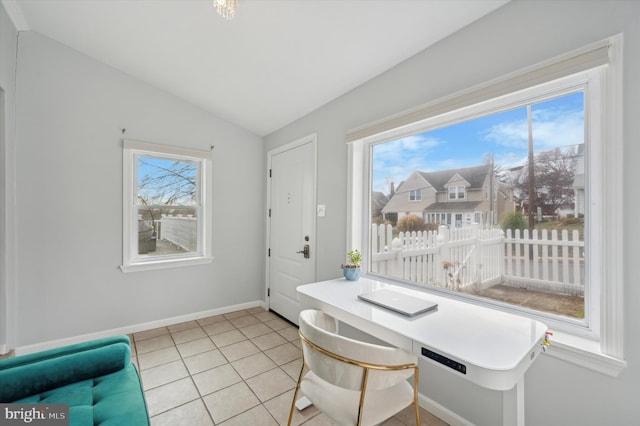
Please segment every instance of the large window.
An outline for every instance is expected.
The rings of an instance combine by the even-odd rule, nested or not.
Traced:
[[[210,175],[210,164],[209,153],[129,141],[124,141],[124,249],[123,270],[144,269],[205,262],[210,261],[210,212],[207,180]]]
[[[351,246],[362,244],[367,274],[376,278],[420,287],[498,309],[514,311],[546,322],[564,341],[596,355],[592,358],[567,350],[564,357],[614,375],[622,363],[598,354],[622,359],[621,295],[620,214],[622,208],[621,177],[620,96],[619,61],[612,66],[611,56],[619,60],[620,44],[615,45],[615,55],[608,55],[609,41],[518,74],[391,118],[350,132],[353,194],[359,184],[366,194],[383,193],[389,202],[381,217],[357,208],[368,204],[353,198]],[[423,187],[422,212],[408,207],[406,192],[417,190],[417,180]],[[413,229],[398,228],[395,218],[407,211],[416,216]]]
[[[383,192],[389,201],[382,218],[370,218],[375,222],[369,257],[369,270],[374,273],[420,285],[513,305],[521,309],[533,310],[586,326],[589,322],[585,314],[585,295],[589,295],[585,271],[585,221],[590,220],[582,197],[576,197],[576,193],[585,191],[584,170],[578,170],[578,163],[585,162],[585,129],[592,125],[585,118],[585,99],[587,95],[585,76],[557,84],[553,89],[531,88],[528,101],[519,100],[517,104],[507,98],[498,103],[503,111],[483,114],[481,107],[473,118],[442,126],[436,121],[423,132],[371,145],[371,192]],[[400,183],[416,172],[420,175],[424,186],[435,189],[435,194],[424,207],[425,211],[453,209],[455,220],[450,226],[438,219],[439,228],[421,219],[426,215],[416,215],[411,232],[403,232],[393,218],[409,209],[400,202],[406,197]],[[391,195],[387,189],[395,186],[399,189]],[[412,164],[415,170],[407,170],[403,164]],[[419,189],[410,189],[410,200]],[[393,243],[386,241],[391,234]]]

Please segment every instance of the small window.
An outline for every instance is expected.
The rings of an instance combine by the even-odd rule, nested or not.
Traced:
[[[417,189],[415,190],[410,190],[409,193],[409,200],[412,201],[418,201],[422,200],[422,196],[421,189]]]
[[[179,265],[210,262],[210,198],[208,194],[208,182],[211,166],[210,153],[130,141],[124,141],[124,217],[123,250],[124,256],[122,270],[149,269]]]
[[[465,187],[449,187],[448,191],[450,200],[464,200],[466,197]]]

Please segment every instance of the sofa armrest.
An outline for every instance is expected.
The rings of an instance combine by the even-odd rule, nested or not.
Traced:
[[[102,376],[122,369],[130,364],[130,353],[129,340],[127,336],[117,336],[68,346],[0,361],[0,403],[12,402],[28,396],[80,381]]]

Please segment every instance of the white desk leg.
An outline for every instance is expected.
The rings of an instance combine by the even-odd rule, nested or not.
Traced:
[[[521,377],[516,383],[514,387],[510,390],[503,392],[503,425],[505,426],[510,425],[525,426],[525,410],[524,387],[524,377]]]
[[[306,408],[314,404],[305,396],[303,396],[297,400],[295,405],[298,410],[301,411]]]

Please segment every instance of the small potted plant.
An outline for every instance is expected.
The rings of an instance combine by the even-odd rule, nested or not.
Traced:
[[[348,263],[342,265],[344,276],[347,280],[352,281],[356,281],[360,278],[362,256],[358,249],[352,249],[347,252],[347,254],[349,261]]]

